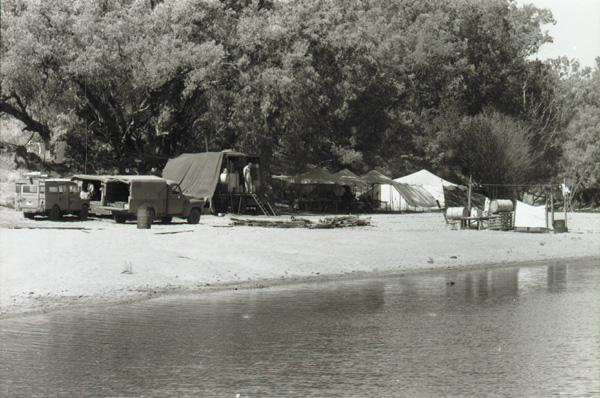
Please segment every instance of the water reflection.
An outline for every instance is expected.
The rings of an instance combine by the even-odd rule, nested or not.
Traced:
[[[598,394],[597,376],[599,371],[598,336],[598,262],[530,267],[494,268],[483,270],[313,284],[251,291],[224,292],[197,296],[168,297],[126,306],[60,312],[51,315],[2,320],[0,334],[0,390],[7,396],[222,396],[365,396],[502,396],[543,397],[552,395],[593,396]]]
[[[567,281],[568,267],[566,264],[561,264],[557,265],[552,265],[547,267],[547,278],[548,290],[551,291],[558,292],[566,289],[567,285]]]

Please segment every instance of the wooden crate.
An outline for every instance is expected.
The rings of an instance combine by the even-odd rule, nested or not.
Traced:
[[[489,223],[489,229],[494,230],[509,230],[513,229],[513,212],[501,212],[490,216]]]

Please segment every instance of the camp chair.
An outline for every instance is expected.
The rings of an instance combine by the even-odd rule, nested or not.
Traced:
[[[449,225],[451,230],[460,230],[460,226],[461,220],[455,219],[448,219],[445,209],[442,213],[444,217],[446,223],[445,226],[445,230]]]

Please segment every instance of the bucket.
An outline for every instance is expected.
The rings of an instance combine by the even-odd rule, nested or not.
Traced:
[[[446,215],[448,219],[459,219],[463,217],[468,217],[469,215],[468,211],[466,207],[449,207],[446,212]]]
[[[563,233],[568,232],[568,230],[565,224],[565,220],[555,220],[553,221],[554,233]]]
[[[511,200],[507,199],[497,199],[490,202],[490,211],[493,215],[494,214],[501,212],[509,212],[513,210],[513,203]]]
[[[153,220],[151,218],[151,211],[149,208],[145,207],[144,208],[140,207],[137,211],[137,228],[140,229],[150,229]]]

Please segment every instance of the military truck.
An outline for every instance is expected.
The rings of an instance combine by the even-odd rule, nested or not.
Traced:
[[[53,221],[59,221],[64,214],[73,214],[78,216],[82,220],[87,220],[90,204],[89,200],[81,197],[81,189],[77,182],[61,178],[51,178],[47,175],[39,172],[28,173],[21,179],[16,182],[15,210],[22,211],[26,218],[32,219],[37,215],[44,215],[49,217]]]
[[[190,198],[183,193],[178,183],[150,175],[146,176],[134,175],[132,176],[104,176],[101,185],[103,205],[97,206],[102,210],[110,211],[116,223],[124,223],[130,219],[134,219],[143,215],[148,218],[149,222],[158,219],[165,223],[169,222],[175,217],[186,219],[189,224],[199,224],[204,201]]]
[[[168,161],[162,173],[163,178],[179,182],[185,193],[192,197],[203,199],[214,214],[227,212],[238,213],[244,213],[249,211],[260,212],[266,215],[278,215],[276,210],[267,194],[260,166],[260,157],[253,155],[249,155],[229,150],[218,152],[186,153]]]

